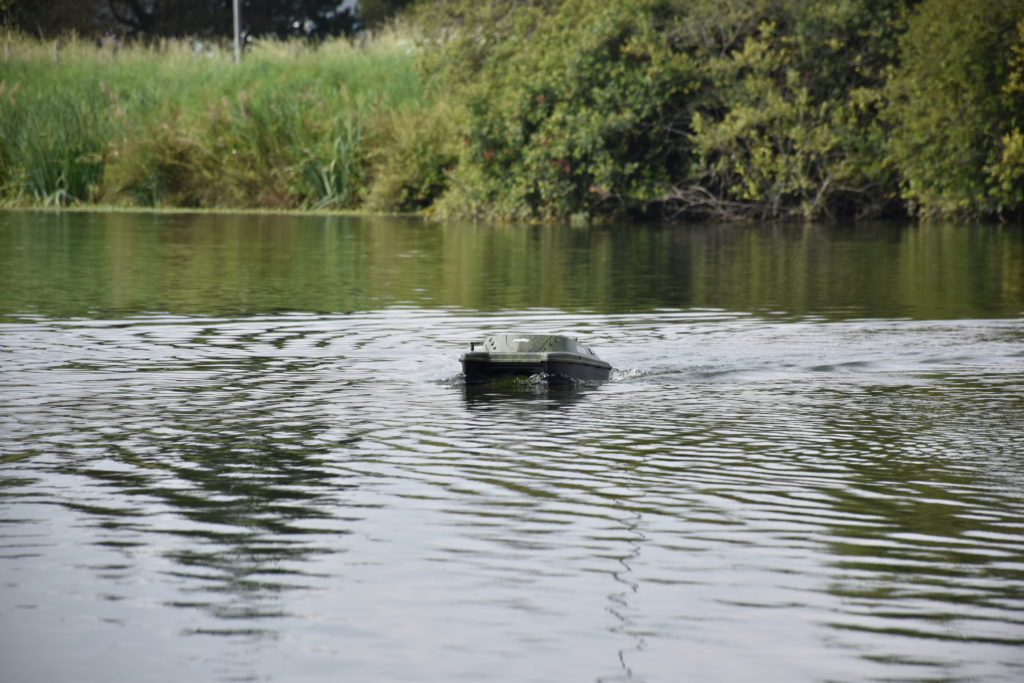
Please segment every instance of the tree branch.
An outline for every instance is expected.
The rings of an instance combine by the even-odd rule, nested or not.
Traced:
[[[147,32],[152,25],[154,14],[146,11],[139,0],[108,0],[108,6],[113,17],[119,22],[135,29],[140,32]],[[128,13],[122,13],[119,8],[123,10]]]

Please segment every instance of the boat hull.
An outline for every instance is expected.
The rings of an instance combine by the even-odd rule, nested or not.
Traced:
[[[540,376],[545,378],[549,384],[560,384],[572,382],[608,380],[611,369],[610,364],[595,358],[571,353],[505,353],[471,352],[461,357],[466,385],[483,384],[518,377]]]

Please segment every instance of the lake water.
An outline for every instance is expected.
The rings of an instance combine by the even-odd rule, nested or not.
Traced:
[[[1024,231],[1019,227],[968,225],[538,227],[434,224],[383,218],[0,212],[0,679],[8,683],[146,681],[1007,681],[1024,681]],[[457,358],[468,343],[494,330],[578,335],[616,368],[608,383],[560,388],[533,381],[497,389],[464,387]]]

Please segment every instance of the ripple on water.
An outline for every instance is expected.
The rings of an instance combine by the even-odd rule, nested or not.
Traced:
[[[227,678],[255,670],[287,680],[291,649],[300,641],[313,660],[355,677],[402,677],[423,670],[431,680],[471,679],[499,669],[511,680],[540,680],[536,666],[575,678],[666,679],[683,667],[700,680],[742,680],[761,670],[789,679],[962,678],[1011,681],[1022,671],[1024,556],[1024,368],[1019,321],[785,321],[711,310],[583,317],[547,310],[490,314],[405,308],[347,315],[266,315],[234,319],[143,316],[126,320],[33,321],[2,325],[5,392],[0,397],[0,580],[17,599],[2,609],[6,624],[18,623],[6,653],[45,635],[79,664],[116,629],[138,651],[159,651],[168,632],[198,644],[218,639],[252,646],[246,653],[213,645],[175,671]],[[584,338],[617,369],[607,384],[556,388],[536,383],[501,389],[464,387],[456,359],[464,344],[488,330],[559,331]]]

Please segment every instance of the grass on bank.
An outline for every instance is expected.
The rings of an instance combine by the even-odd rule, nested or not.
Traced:
[[[6,34],[0,42],[0,196],[7,205],[63,205],[89,203],[128,206],[315,208],[355,207],[370,163],[365,140],[401,126],[395,122],[424,105],[424,92],[409,44],[393,34],[361,46],[341,39],[314,46],[280,41],[257,42],[240,65],[234,63],[230,49],[194,41],[167,41],[154,45],[101,45],[76,38],[50,44]]]

